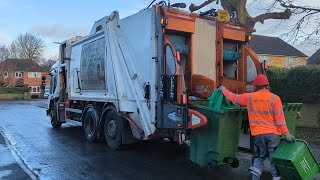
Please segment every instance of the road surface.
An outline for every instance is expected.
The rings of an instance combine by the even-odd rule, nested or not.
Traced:
[[[104,142],[92,144],[86,142],[81,128],[81,124],[76,122],[71,122],[62,125],[62,128],[58,130],[52,129],[49,119],[45,114],[45,101],[2,101],[0,104],[0,129],[11,144],[29,170],[39,179],[140,179],[202,179],[233,180],[251,179],[249,175],[248,168],[251,164],[251,155],[239,152],[240,167],[236,169],[226,166],[211,169],[198,167],[188,161],[188,149],[187,145],[181,146],[162,140],[163,141],[144,142],[137,144],[128,146],[119,151],[112,151],[107,148]],[[270,174],[265,172],[262,179],[271,179]]]

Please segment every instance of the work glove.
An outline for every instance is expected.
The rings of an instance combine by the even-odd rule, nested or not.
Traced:
[[[286,135],[285,133],[286,140],[290,142],[295,141],[295,137],[289,133],[287,133]]]
[[[222,87],[221,85],[218,89],[221,91],[224,89],[226,89],[226,87],[222,85]]]

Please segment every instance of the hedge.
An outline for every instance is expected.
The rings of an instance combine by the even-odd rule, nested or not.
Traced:
[[[24,94],[24,92],[28,92],[29,90],[29,88],[27,87],[0,87],[0,94]]]
[[[270,82],[270,85],[272,92],[280,96],[283,101],[288,103],[299,102],[316,102],[320,100],[320,66],[302,66],[294,68],[286,69],[282,68],[270,67],[267,71],[267,75]]]

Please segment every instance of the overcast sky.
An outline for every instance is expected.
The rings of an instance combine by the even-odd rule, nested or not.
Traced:
[[[16,38],[19,33],[31,32],[37,34],[43,38],[47,47],[44,56],[47,58],[51,58],[57,55],[58,51],[58,45],[52,42],[59,42],[76,35],[85,35],[89,32],[94,21],[108,15],[115,10],[119,10],[121,18],[137,12],[149,4],[152,0],[93,0],[89,1],[85,0],[0,0],[0,44],[7,44]],[[275,36],[279,36],[288,31],[291,25],[296,21],[297,17],[294,17],[289,21],[269,20],[262,25],[259,22],[256,27],[256,34]],[[254,3],[250,2],[254,0],[248,0],[248,8],[250,13],[254,16],[259,14],[264,11],[266,6],[268,6],[271,0],[258,0]],[[316,49],[320,48],[320,46],[301,44],[297,43],[293,45],[306,54],[311,55]],[[308,5],[320,7],[320,0],[308,0]],[[199,4],[205,0],[184,0],[188,5],[192,2]],[[219,8],[220,6],[213,3],[206,8]],[[183,0],[171,0],[171,3],[180,2]],[[313,28],[311,24],[309,29]],[[300,6],[302,3],[297,2]]]

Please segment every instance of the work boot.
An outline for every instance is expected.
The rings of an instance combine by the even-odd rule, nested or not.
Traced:
[[[273,177],[273,179],[271,180],[281,180],[281,179],[280,175],[279,177]]]

